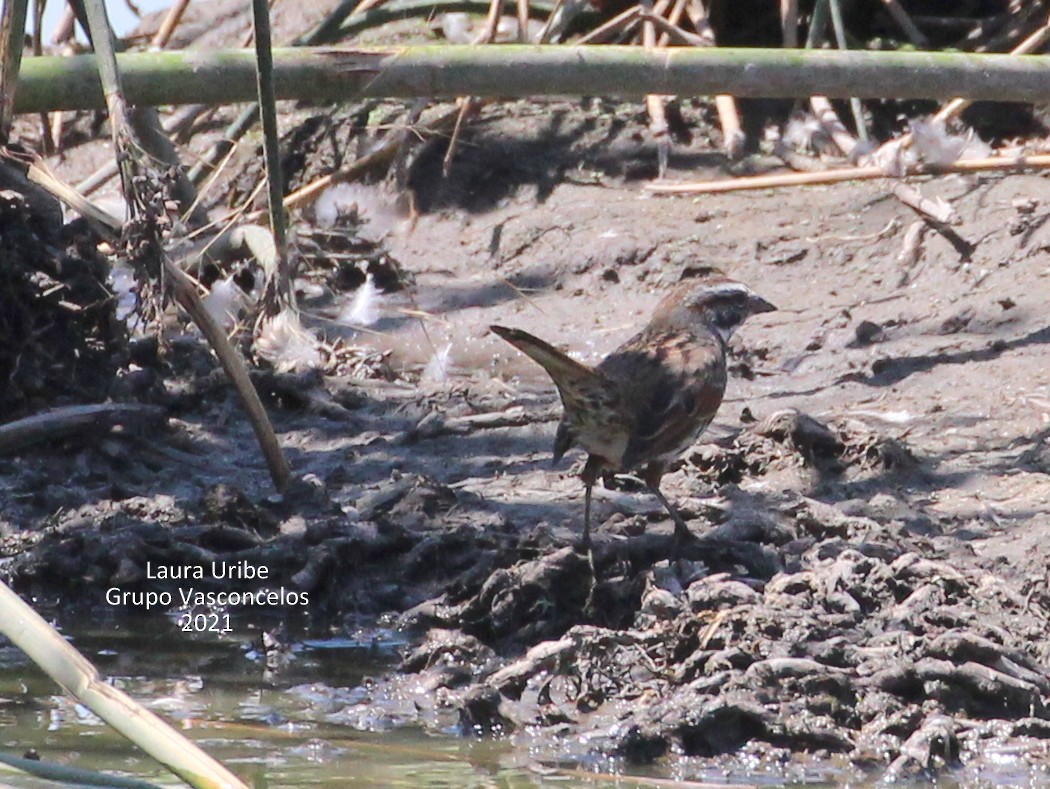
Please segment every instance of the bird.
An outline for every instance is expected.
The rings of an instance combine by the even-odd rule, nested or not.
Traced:
[[[608,482],[614,475],[641,469],[641,479],[669,514],[674,524],[674,544],[680,547],[691,535],[686,523],[659,488],[669,464],[695,442],[714,417],[722,401],[727,383],[727,345],[734,332],[751,316],[775,310],[774,305],[715,267],[702,267],[680,282],[660,301],[647,325],[593,367],[579,362],[547,342],[521,329],[492,325],[489,329],[538,363],[555,382],[564,410],[554,438],[553,456],[556,463],[575,445],[589,454],[581,475],[585,488],[584,527],[579,549],[589,553],[592,488],[599,477]]]

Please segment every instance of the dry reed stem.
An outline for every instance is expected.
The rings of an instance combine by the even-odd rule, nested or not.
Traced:
[[[727,94],[715,95],[715,104],[723,137],[723,148],[730,159],[737,159],[743,151],[746,143],[746,137],[743,131],[735,98]],[[717,44],[707,11],[702,0],[689,0],[689,14],[698,35],[712,45]]]
[[[191,0],[177,0],[170,8],[153,38],[150,44],[151,48],[162,49],[167,47]]]
[[[798,27],[799,23],[798,8],[798,0],[780,0],[780,13],[782,33],[783,48],[798,48]]]
[[[685,31],[680,29],[679,23],[684,15],[688,0],[675,0],[673,7],[665,20],[661,17],[657,17],[652,20],[662,31],[657,43],[660,46],[666,46],[672,37],[678,37],[680,41],[683,35],[688,35]],[[665,26],[661,26],[661,22],[665,22]]]
[[[542,45],[548,43],[551,32],[556,19],[564,4],[564,0],[555,0],[554,5],[542,29],[538,38],[537,43]]]
[[[663,178],[666,171],[670,149],[669,125],[667,121],[664,96],[649,94],[644,98],[650,120],[649,130],[657,146],[658,178]],[[659,0],[655,5],[651,5],[651,0],[643,0],[642,8],[644,13],[643,22],[642,44],[647,51],[657,47],[656,29],[652,19],[663,16],[670,4],[670,0]]]
[[[609,20],[577,40],[576,45],[597,44],[611,38],[616,34],[626,30],[641,16],[641,9],[639,5],[634,5]]]
[[[504,0],[491,0],[488,14],[484,26],[480,35],[473,43],[480,44],[490,44],[494,41],[498,27],[499,22],[503,12]]]
[[[517,39],[519,43],[528,43],[528,36],[527,32],[529,19],[529,11],[528,0],[518,0],[516,5],[517,11],[518,34]]]
[[[75,14],[71,6],[67,3],[64,8],[63,12],[52,36],[51,41],[52,45],[68,44],[74,37],[74,31],[76,20]]]
[[[842,122],[830,101],[824,96],[810,96],[811,110],[823,129],[830,137],[843,154],[848,157],[852,154],[857,144],[857,141]]]
[[[866,166],[833,169],[812,173],[794,173],[754,176],[700,182],[647,184],[644,189],[655,193],[668,194],[706,194],[813,185],[824,185],[853,180],[869,180],[901,177],[876,166]],[[924,166],[909,168],[905,176],[1016,170],[1039,169],[1050,168],[1050,154],[999,156],[959,161],[947,166],[932,167]]]
[[[644,21],[648,21],[661,31],[661,35],[658,46],[664,47],[670,43],[689,46],[706,46],[707,42],[699,36],[685,30],[666,19],[646,11],[642,11],[638,17]]]

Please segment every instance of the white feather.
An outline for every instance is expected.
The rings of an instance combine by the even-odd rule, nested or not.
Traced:
[[[453,345],[454,344],[450,342],[435,351],[428,361],[422,373],[421,379],[426,382],[441,383],[445,382],[448,378],[450,367],[450,356]]]
[[[231,276],[214,282],[209,293],[203,297],[202,301],[206,310],[218,324],[228,331],[234,327],[247,301],[245,294],[235,282]]]
[[[323,361],[318,340],[302,325],[297,312],[286,309],[262,325],[254,346],[256,354],[270,363],[279,372],[301,372],[320,367]]]
[[[381,294],[375,284],[373,276],[369,272],[366,276],[365,282],[358,289],[352,301],[340,314],[339,321],[351,325],[368,327],[378,322],[381,316],[380,309]]]

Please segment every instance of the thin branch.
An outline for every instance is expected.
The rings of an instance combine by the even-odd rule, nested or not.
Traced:
[[[868,180],[900,177],[877,166],[867,166],[832,169],[819,172],[794,173],[753,176],[719,180],[681,183],[654,183],[645,185],[647,191],[664,194],[705,194],[827,184],[856,180]],[[950,165],[937,167],[921,166],[909,169],[905,175],[937,175],[941,174],[998,171],[1018,171],[1050,168],[1050,154],[1002,156],[958,161]]]

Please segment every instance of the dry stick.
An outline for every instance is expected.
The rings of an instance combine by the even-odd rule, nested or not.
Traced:
[[[839,149],[848,157],[852,155],[857,142],[839,118],[830,101],[824,96],[817,95],[810,97],[810,104],[812,112],[820,124],[823,131],[828,134]]]
[[[900,27],[912,44],[919,48],[924,49],[929,47],[930,43],[927,37],[918,28],[901,6],[898,0],[882,0],[887,10]]]
[[[484,26],[480,35],[474,43],[483,44],[491,44],[495,39],[504,4],[503,0],[491,0],[489,11]]]
[[[449,142],[442,163],[442,176],[447,178],[450,172],[453,159],[458,146],[458,142],[462,127],[468,114],[474,110],[474,98],[467,96],[461,97],[457,100],[457,116]]]
[[[938,224],[945,225],[954,224],[959,217],[953,206],[941,197],[931,198],[926,197],[917,189],[906,183],[896,183],[890,189],[896,198],[916,212]]]
[[[566,0],[555,0],[554,4],[548,17],[538,37],[537,44],[548,44],[555,25],[558,21],[558,17],[564,7]]]
[[[658,42],[658,46],[666,46],[673,37],[681,43],[684,36],[688,35],[681,29],[679,25],[685,11],[688,0],[676,0],[667,18],[654,15],[651,21],[662,30]]]
[[[666,172],[670,150],[670,137],[663,95],[649,94],[644,98],[650,119],[649,127],[650,132],[657,145],[658,178],[663,178]],[[662,15],[669,4],[669,0],[660,0],[654,5],[651,0],[642,0],[643,24],[642,43],[646,50],[652,50],[657,46],[656,29],[650,17]]]
[[[66,2],[63,12],[52,36],[51,43],[55,45],[65,44],[74,38],[74,28],[76,20],[75,14],[73,8]]]
[[[469,96],[464,96],[457,99],[459,110],[456,122],[442,164],[442,175],[447,178],[450,172],[453,159],[457,149],[462,126],[469,114],[473,112],[476,106],[476,98]],[[480,36],[472,42],[472,45],[481,44],[491,44],[495,37],[499,20],[502,14],[503,6],[503,0],[491,0],[490,7],[485,26]]]
[[[854,180],[869,180],[900,177],[878,166],[841,168],[812,173],[793,173],[743,177],[719,180],[672,184],[646,184],[645,189],[652,192],[664,194],[704,194],[767,189],[790,186],[822,185]],[[1000,156],[958,161],[950,165],[937,167],[922,165],[909,168],[905,175],[939,175],[953,173],[962,173],[1050,168],[1050,153],[1007,157]]]
[[[528,0],[517,0],[516,9],[517,7],[517,16],[518,32],[517,41],[520,43],[528,43],[528,35],[529,11]]]
[[[386,0],[362,0],[354,9],[348,18],[361,15],[368,11],[381,5]]]
[[[639,16],[643,21],[651,21],[653,25],[661,31],[661,37],[659,46],[665,46],[669,43],[691,46],[707,46],[706,40],[696,34],[687,31],[670,22],[665,18],[643,10]]]
[[[798,26],[799,22],[798,13],[798,0],[780,0],[780,12],[782,31],[783,48],[797,48],[798,44]]]
[[[618,33],[625,31],[638,19],[641,13],[640,6],[634,5],[604,23],[576,41],[576,45],[597,44],[610,39]]]
[[[107,403],[56,408],[15,421],[0,425],[0,456],[9,455],[36,444],[80,435],[95,436],[107,432],[118,425],[149,427],[153,432],[167,423],[167,412],[164,407],[137,403]]]
[[[208,312],[191,279],[166,256],[164,262],[164,271],[176,301],[190,315],[215,352],[224,370],[240,396],[260,445],[276,487],[280,492],[286,490],[291,477],[291,470],[281,450],[267,413],[251,380],[243,359],[230,343],[223,329]]]
[[[169,10],[152,40],[150,44],[151,48],[160,49],[166,48],[176,28],[180,22],[189,4],[190,0],[176,0]]]
[[[717,94],[714,99],[723,136],[724,148],[730,159],[737,159],[742,153],[746,143],[746,137],[743,131],[735,98],[726,94]],[[709,40],[713,47],[716,43],[713,28],[710,23],[708,14],[702,0],[689,0],[689,15],[696,31],[704,40]]]

